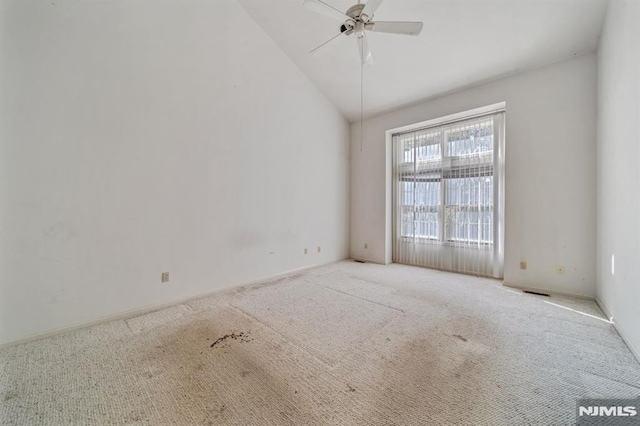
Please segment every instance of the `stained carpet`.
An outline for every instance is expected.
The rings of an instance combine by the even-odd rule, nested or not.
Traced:
[[[501,286],[498,281],[399,265],[382,266],[345,261],[307,271],[291,277],[202,298],[134,318],[107,323],[39,341],[0,350],[0,425],[292,425],[569,424],[576,422],[576,403],[579,398],[640,397],[640,366],[594,302],[571,298],[534,296]]]

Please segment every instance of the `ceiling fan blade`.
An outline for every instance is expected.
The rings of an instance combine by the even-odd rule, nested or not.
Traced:
[[[332,18],[341,22],[351,18],[339,10],[320,0],[305,0],[303,4],[307,8],[316,12]]]
[[[364,8],[361,13],[361,15],[365,15],[370,18],[372,18],[375,12],[384,0],[368,0]]]
[[[376,21],[378,22],[366,23],[365,29],[370,31],[406,35],[411,35],[415,36],[419,35],[421,31],[423,26],[423,22],[394,22]]]
[[[358,45],[362,64],[367,65],[373,65],[373,59],[372,54],[370,50],[367,37],[365,33],[361,34],[363,36],[358,38]]]
[[[343,32],[325,42],[309,52],[312,55],[329,47],[337,44],[341,41],[347,38],[347,36],[348,36],[354,32],[352,29]]]

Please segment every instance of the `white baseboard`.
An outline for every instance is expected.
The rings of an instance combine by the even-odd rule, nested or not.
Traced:
[[[628,334],[624,330],[621,325],[617,322],[611,312],[597,296],[595,300],[597,304],[606,316],[610,320],[617,332],[640,364],[640,350],[636,347],[634,345],[628,337]]]
[[[108,322],[131,318],[181,304],[204,297],[258,284],[293,275],[301,272],[348,259],[344,259],[306,266],[273,275],[248,282],[233,285],[212,291],[199,294],[167,302],[145,306],[101,317],[97,319],[83,322],[68,326],[61,327],[30,335],[14,340],[0,344],[0,349],[27,343],[33,341],[47,338]]]
[[[611,312],[609,311],[598,297],[596,297],[595,301],[599,307],[603,312],[608,319],[611,320],[612,318]]]
[[[351,260],[364,262],[377,264],[382,265],[387,265],[387,263],[376,260],[370,259],[364,257],[356,256],[351,256],[350,258]]]
[[[543,293],[553,295],[572,297],[582,299],[595,301],[597,299],[593,296],[588,296],[580,294],[576,294],[567,292],[560,292],[552,290],[527,286],[523,286],[503,281],[503,285],[507,287],[513,288],[525,291],[531,291],[539,293]]]

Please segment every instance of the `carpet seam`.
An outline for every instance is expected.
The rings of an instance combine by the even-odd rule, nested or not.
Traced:
[[[378,302],[363,298],[359,296],[349,293],[345,292],[329,287],[325,286],[302,279],[305,282],[321,288],[327,289],[342,294],[352,297],[380,306],[405,314],[404,310],[386,305]]]
[[[332,370],[337,367],[332,366],[325,361],[320,358],[316,355],[310,352],[310,351],[273,328],[269,325],[263,321],[247,312],[236,306],[228,303],[229,306],[235,309],[242,314],[255,321],[259,323],[270,330],[275,333],[286,341],[293,346],[303,351],[316,360],[320,362],[327,367]]]

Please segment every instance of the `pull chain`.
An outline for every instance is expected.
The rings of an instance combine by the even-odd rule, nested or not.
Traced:
[[[361,41],[362,45],[361,54],[361,58],[360,89],[360,110],[361,108],[360,115],[360,150],[362,153],[363,147],[363,84],[364,62],[364,37]]]

